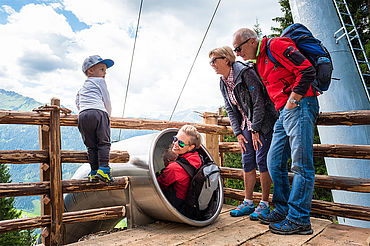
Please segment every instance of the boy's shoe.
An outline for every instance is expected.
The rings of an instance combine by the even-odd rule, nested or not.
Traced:
[[[97,174],[97,170],[91,170],[89,174],[88,175],[89,181],[95,183],[99,182],[98,181],[98,179],[96,175]]]
[[[257,221],[258,220],[257,216],[260,214],[262,214],[266,215],[270,213],[270,207],[265,204],[266,203],[260,202],[259,204],[253,213],[249,215],[250,219],[254,221]]]
[[[237,208],[231,211],[230,210],[230,215],[234,217],[246,215],[248,215],[254,212],[255,208],[253,202],[250,206],[246,201],[243,201]]]
[[[303,235],[309,235],[313,233],[313,231],[310,224],[308,225],[299,225],[290,221],[286,219],[278,223],[272,223],[269,225],[269,229],[274,233],[284,235],[298,234]]]
[[[98,171],[97,172],[96,177],[100,180],[106,183],[112,183],[113,181],[113,180],[111,176],[111,171],[110,167],[99,167]]]
[[[258,221],[259,219],[262,224],[267,224],[280,222],[285,219],[286,216],[283,215],[277,212],[275,208],[271,213],[267,214],[259,214],[257,215]]]

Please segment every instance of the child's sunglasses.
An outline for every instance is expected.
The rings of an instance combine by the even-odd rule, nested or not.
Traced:
[[[179,140],[175,135],[173,138],[173,143],[178,142],[178,145],[182,148],[184,148],[186,145],[183,141]]]

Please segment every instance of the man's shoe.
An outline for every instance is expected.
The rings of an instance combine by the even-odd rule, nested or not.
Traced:
[[[91,170],[89,174],[88,175],[89,181],[95,183],[99,182],[98,181],[98,179],[96,175],[97,174],[97,170]]]
[[[254,221],[257,221],[258,220],[257,216],[260,214],[262,214],[266,215],[270,213],[270,207],[265,204],[266,203],[260,202],[259,204],[253,213],[249,215],[250,219]]]
[[[253,202],[250,206],[246,201],[243,201],[237,208],[231,211],[230,210],[230,215],[234,217],[246,215],[248,215],[254,212],[255,208]]]
[[[290,221],[286,219],[278,223],[271,223],[269,226],[269,228],[273,233],[283,235],[299,234],[302,235],[309,235],[313,233],[313,231],[310,224],[308,225],[299,225]]]
[[[267,224],[280,222],[285,219],[286,216],[283,215],[277,212],[276,209],[271,212],[272,213],[266,214],[261,214],[257,215],[258,221],[259,219],[262,224]]]
[[[111,176],[111,171],[110,167],[99,167],[98,171],[97,172],[96,177],[100,180],[106,183],[112,183],[113,181],[113,180]]]

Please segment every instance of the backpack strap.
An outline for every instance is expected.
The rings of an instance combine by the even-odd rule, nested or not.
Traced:
[[[182,157],[178,157],[176,161],[186,172],[190,177],[190,178],[194,178],[192,177],[194,176],[196,172],[196,168],[192,165],[189,162],[186,158]]]
[[[267,55],[270,60],[271,61],[277,66],[284,67],[280,64],[282,63],[280,63],[274,58],[270,49],[270,43],[273,38],[271,40],[270,38],[267,42],[266,47],[266,51]]]

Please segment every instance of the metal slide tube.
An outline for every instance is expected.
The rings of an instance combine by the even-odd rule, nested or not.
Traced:
[[[65,195],[64,202],[66,211],[75,211],[87,209],[130,204],[132,222],[137,225],[141,225],[149,223],[157,219],[183,223],[193,226],[199,227],[208,225],[214,222],[222,209],[223,197],[222,182],[219,178],[219,188],[217,192],[217,205],[210,212],[210,217],[205,220],[194,220],[187,217],[176,210],[167,200],[162,192],[156,179],[155,173],[164,167],[162,157],[163,151],[171,144],[173,137],[177,133],[178,129],[167,129],[157,133],[135,137],[112,144],[112,150],[126,150],[130,155],[130,159],[129,163],[114,163],[110,164],[113,177],[125,176],[129,176],[131,193],[130,198],[128,190],[122,190],[91,192],[74,193]],[[113,218],[112,220],[98,221],[70,224],[66,224],[66,243],[77,241],[81,236],[98,231],[111,229],[119,220]],[[75,179],[85,178],[90,170],[89,164],[84,164],[77,170],[72,178]],[[209,156],[210,156],[204,146],[201,146],[202,150]]]

